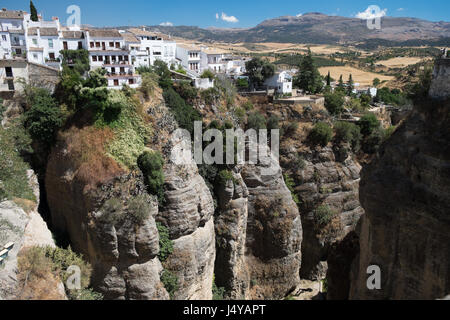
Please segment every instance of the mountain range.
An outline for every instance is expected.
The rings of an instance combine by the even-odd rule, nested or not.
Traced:
[[[255,27],[242,29],[204,28],[193,26],[148,26],[152,30],[157,30],[177,37],[208,42],[213,41],[220,41],[233,43],[246,42],[262,42],[332,44],[371,43],[396,45],[400,44],[419,45],[424,44],[447,45],[450,41],[450,22],[433,22],[415,18],[408,18],[386,17],[381,18],[381,30],[370,30],[367,25],[367,21],[361,19],[327,15],[320,13],[308,13],[301,16],[284,16],[264,21]]]

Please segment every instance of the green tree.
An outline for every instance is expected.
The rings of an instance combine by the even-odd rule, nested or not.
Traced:
[[[353,77],[352,79],[352,74],[350,74],[349,77],[349,79],[347,83],[347,95],[349,95],[349,96],[353,94],[354,84]]]
[[[32,88],[27,99],[31,108],[24,113],[25,125],[32,138],[47,146],[53,144],[57,130],[63,125],[64,119],[61,111],[55,99],[53,98],[48,90],[40,88]]]
[[[246,67],[247,73],[251,82],[254,87],[258,87],[262,86],[267,79],[271,77],[275,74],[275,66],[267,61],[260,58],[256,57],[246,63]]]
[[[299,74],[295,77],[294,81],[294,85],[307,92],[314,94],[321,92],[323,88],[322,78],[316,66],[310,49],[308,49],[308,53],[304,56],[299,67]]]
[[[361,129],[361,133],[366,137],[370,136],[376,129],[380,128],[380,123],[376,116],[372,113],[368,113],[362,117],[358,122],[358,126],[359,125]]]
[[[145,184],[149,193],[157,196],[161,204],[164,200],[164,191],[163,187],[164,183],[164,176],[163,169],[164,161],[160,153],[156,152],[149,152],[147,151],[140,155],[137,161],[138,166],[143,174]]]
[[[326,84],[327,86],[331,86],[331,77],[330,72],[329,70],[327,76],[326,80]]]
[[[375,78],[373,81],[373,85],[374,87],[378,87],[380,85],[381,81],[379,78]]]
[[[266,129],[267,127],[266,119],[265,118],[262,114],[258,112],[254,112],[249,115],[247,125],[249,129],[256,129],[254,130]]]
[[[344,110],[344,104],[345,100],[344,95],[341,91],[336,91],[334,92],[325,94],[325,105],[326,109],[331,113],[329,114],[337,115],[341,114]]]
[[[32,21],[37,22],[38,20],[38,15],[37,10],[32,1],[30,1],[30,9],[31,19]]]
[[[362,137],[360,130],[360,127],[352,123],[346,122],[340,122],[335,123],[334,128],[335,136],[334,140],[338,143],[345,142],[351,145],[353,150],[357,152],[360,148],[360,144]]]

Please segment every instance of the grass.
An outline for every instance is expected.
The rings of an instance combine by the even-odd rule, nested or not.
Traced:
[[[36,200],[28,180],[27,171],[29,168],[28,164],[24,162],[19,153],[19,149],[16,143],[13,132],[14,128],[5,129],[0,127],[0,201],[5,199],[12,200],[15,198],[29,200],[34,202]]]

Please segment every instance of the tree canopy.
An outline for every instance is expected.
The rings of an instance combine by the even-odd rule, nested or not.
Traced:
[[[294,83],[297,87],[306,91],[313,94],[321,92],[323,88],[322,76],[320,74],[314,62],[310,48],[307,54],[303,58],[299,66],[299,74],[295,78]]]
[[[268,61],[260,58],[256,57],[246,63],[246,67],[247,73],[251,82],[254,87],[263,86],[264,82],[275,74],[275,66]]]

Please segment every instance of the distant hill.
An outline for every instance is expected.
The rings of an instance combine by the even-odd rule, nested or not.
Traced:
[[[418,45],[427,44],[446,45],[450,44],[450,22],[432,22],[415,18],[402,18],[386,17],[382,18],[382,30],[368,30],[366,20],[336,16],[330,16],[319,13],[309,13],[298,17],[294,16],[285,16],[264,21],[255,27],[246,29],[227,29],[211,28],[205,29],[193,26],[175,26],[171,27],[155,26],[148,27],[171,35],[192,40],[209,41],[219,41],[235,43],[240,42],[266,42],[326,44],[334,44],[338,43],[347,44],[359,43],[365,45],[372,43],[382,44],[387,46],[403,44],[410,45]]]

